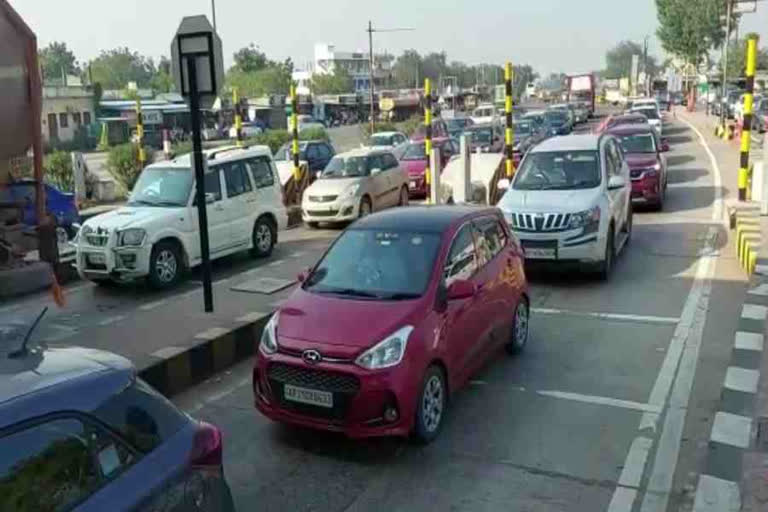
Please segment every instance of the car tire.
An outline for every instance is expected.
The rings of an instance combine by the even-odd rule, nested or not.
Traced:
[[[157,289],[165,289],[170,288],[179,282],[183,269],[183,263],[179,249],[177,245],[171,242],[165,241],[161,241],[152,248],[150,259],[148,282],[151,287]]]
[[[423,378],[417,406],[413,432],[417,441],[423,444],[427,444],[434,440],[439,433],[445,414],[447,402],[447,391],[446,378],[442,369],[434,364],[428,367]]]
[[[398,206],[408,206],[409,200],[409,191],[407,187],[403,186],[400,191],[400,195],[399,199]]]
[[[527,344],[529,331],[529,319],[530,311],[528,301],[525,297],[521,297],[514,314],[510,340],[505,346],[505,348],[509,354],[514,355],[521,353]]]
[[[319,227],[319,222],[309,221],[307,222],[306,223],[307,227],[311,229],[318,229]]]
[[[615,229],[613,225],[611,224],[607,235],[604,259],[598,265],[597,275],[599,279],[605,281],[609,279],[615,257],[614,233]]]
[[[252,232],[252,241],[251,256],[258,258],[262,258],[270,256],[274,248],[276,236],[276,229],[273,223],[266,217],[262,216],[257,219]]]
[[[372,207],[371,200],[366,195],[361,200],[358,213],[358,218],[362,218],[369,215],[373,212]]]

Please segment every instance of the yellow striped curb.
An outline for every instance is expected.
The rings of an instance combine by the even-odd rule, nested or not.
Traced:
[[[760,211],[755,208],[739,208],[736,212],[736,240],[737,254],[740,264],[748,274],[753,274],[761,244]]]

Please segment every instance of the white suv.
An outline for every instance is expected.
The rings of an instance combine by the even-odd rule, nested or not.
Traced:
[[[499,187],[509,187],[498,205],[512,229],[520,239],[528,260],[549,260],[587,264],[597,270],[601,277],[607,278],[613,265],[614,259],[630,238],[632,226],[631,186],[628,166],[619,143],[614,136],[589,134],[555,137],[544,141],[526,154],[511,184],[503,180]]]
[[[152,286],[162,288],[172,286],[181,278],[183,270],[201,264],[197,206],[195,202],[195,181],[189,154],[173,160],[155,163],[145,168],[136,183],[126,206],[90,219],[82,226],[76,239],[76,266],[80,277],[102,283],[146,277]],[[287,228],[287,217],[280,181],[268,146],[255,146],[247,148],[226,147],[204,152],[206,165],[205,186],[210,254],[213,259],[249,248],[254,256],[268,256],[276,242],[278,231]]]

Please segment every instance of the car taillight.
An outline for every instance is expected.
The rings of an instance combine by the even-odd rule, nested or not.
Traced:
[[[195,435],[192,450],[190,456],[190,462],[191,466],[214,467],[218,468],[222,465],[223,455],[222,437],[221,432],[216,426],[203,422],[199,422],[197,431]]]

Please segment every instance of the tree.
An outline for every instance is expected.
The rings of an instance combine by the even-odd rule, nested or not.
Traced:
[[[419,53],[415,49],[404,50],[402,55],[398,57],[393,67],[392,73],[395,86],[401,88],[419,88],[423,86],[423,76],[421,71],[422,63],[422,59]]]
[[[697,68],[708,53],[710,49],[721,46],[725,38],[724,20],[726,15],[726,0],[698,0],[694,2],[687,0],[656,0],[657,12],[659,26],[656,33],[665,51],[683,59]],[[738,15],[733,15],[732,28],[737,22]]]
[[[534,82],[538,77],[538,75],[531,66],[526,64],[527,65],[521,65],[513,66],[514,75],[513,76],[513,96],[520,99],[524,94],[528,84]]]
[[[62,42],[52,42],[39,52],[39,58],[44,80],[59,79],[64,75],[71,74],[79,74],[80,71],[76,62],[76,58],[73,52],[68,49],[66,43]]]
[[[251,72],[260,71],[267,67],[269,63],[266,54],[262,52],[251,42],[250,45],[241,49],[234,53],[234,67],[239,71],[247,73]]]
[[[149,83],[150,86],[154,91],[162,93],[168,93],[175,87],[174,80],[171,74],[171,63],[169,58],[162,56],[158,64],[154,69],[154,71]]]
[[[266,67],[257,71],[243,71],[236,64],[227,72],[226,84],[229,88],[237,87],[240,94],[244,97],[258,97],[271,94],[287,94],[289,90],[292,79],[293,64],[290,58],[282,62],[268,61]]]
[[[134,82],[140,87],[148,87],[155,71],[154,63],[137,52],[133,52],[127,48],[117,48],[109,51],[102,51],[100,55],[90,63],[90,72],[94,83],[100,83],[104,89],[121,89],[127,86],[129,82]]]
[[[605,58],[606,62],[605,78],[618,78],[629,77],[631,73],[632,59],[634,55],[638,55],[639,63],[638,71],[643,71],[643,55],[644,51],[642,45],[632,41],[626,40],[621,42],[606,52]],[[648,54],[647,59],[648,68],[647,72],[652,76],[656,74],[658,69],[656,59],[652,56]]]
[[[335,66],[332,74],[322,74],[316,73],[312,75],[310,88],[313,94],[340,94],[352,92],[353,88],[353,80],[347,71],[338,66]]]

